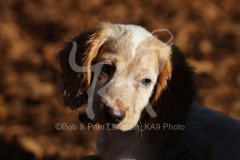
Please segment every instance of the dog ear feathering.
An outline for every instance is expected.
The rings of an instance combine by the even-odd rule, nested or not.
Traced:
[[[157,84],[156,83],[154,94],[152,98],[152,105],[158,114],[158,116],[154,119],[152,119],[153,122],[162,124],[163,123],[169,123],[173,125],[184,124],[191,106],[194,102],[198,100],[197,87],[195,81],[195,75],[194,68],[187,63],[185,58],[183,54],[176,46],[172,45],[171,48],[172,53],[170,57],[171,67],[172,68],[171,73],[171,78],[167,80],[167,86],[163,89],[161,88],[162,84],[158,82],[161,80],[163,72],[160,75]]]
[[[65,44],[65,47],[57,54],[56,60],[59,65],[61,73],[60,72],[60,77],[59,81],[57,85],[58,91],[60,93],[63,104],[73,110],[86,104],[88,100],[87,91],[90,85],[91,79],[91,73],[90,68],[92,60],[95,58],[101,45],[104,41],[106,37],[104,37],[104,33],[101,32],[101,25],[100,25],[93,28],[82,33],[74,38],[72,40],[77,42],[77,51],[75,59],[77,65],[81,66],[85,66],[87,68],[87,72],[79,72],[81,73],[76,72],[71,68],[68,60],[72,47],[72,41]]]
[[[149,101],[154,110],[157,114],[157,118],[151,118],[152,122],[157,123],[161,123],[182,124],[185,120],[190,108],[192,104],[197,98],[197,88],[195,82],[195,74],[193,70],[186,61],[184,56],[178,48],[173,45],[169,45],[170,51],[169,55],[166,57],[164,65],[160,70],[157,81],[154,87],[151,97],[149,97]],[[112,30],[112,24],[103,22],[98,24],[93,28],[82,33],[73,39],[77,44],[77,50],[75,60],[77,65],[86,67],[88,72],[76,72],[70,67],[68,59],[72,48],[72,42],[68,42],[63,49],[59,52],[56,60],[60,68],[60,78],[58,84],[58,92],[60,93],[63,104],[73,110],[86,105],[88,101],[88,96],[87,91],[91,84],[93,78],[93,74],[90,69],[91,66],[94,62],[103,44],[123,29],[119,28]]]

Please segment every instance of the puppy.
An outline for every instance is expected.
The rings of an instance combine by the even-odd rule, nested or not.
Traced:
[[[91,29],[82,33],[76,37],[63,48],[56,57],[61,71],[61,75],[58,84],[58,90],[61,95],[62,102],[71,109],[85,108],[85,111],[78,116],[81,122],[87,125],[97,123],[101,128],[97,138],[98,155],[87,156],[79,158],[78,160],[92,159],[100,160],[119,160],[123,159],[146,160],[240,160],[240,122],[227,117],[218,112],[207,109],[195,103],[197,96],[197,88],[195,82],[195,74],[193,70],[186,61],[184,56],[177,47],[163,43],[149,32],[140,26],[132,25],[113,24],[102,22]]]

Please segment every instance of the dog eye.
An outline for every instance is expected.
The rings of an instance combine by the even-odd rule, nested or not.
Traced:
[[[151,82],[151,80],[147,78],[143,79],[140,81],[140,84],[146,86],[150,84]]]
[[[111,75],[113,71],[113,67],[112,66],[108,64],[104,64],[101,71],[105,74],[110,75]]]

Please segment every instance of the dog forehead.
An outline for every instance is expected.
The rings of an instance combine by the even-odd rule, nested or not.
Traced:
[[[120,27],[123,27],[126,31],[127,32],[129,33],[131,38],[129,40],[132,45],[131,46],[131,53],[133,57],[136,56],[136,50],[137,48],[143,41],[152,36],[152,34],[145,29],[140,26],[134,25],[120,25]],[[126,43],[128,43],[127,41]]]
[[[155,71],[157,68],[160,56],[162,60],[168,60],[170,52],[170,47],[166,45],[154,36],[148,31],[140,26],[135,25],[113,24],[108,24],[108,27],[104,28],[108,36],[108,40],[104,44],[102,47],[102,50],[98,56],[103,58],[105,57],[114,61],[119,64],[118,67],[123,68],[130,67],[131,70],[137,68],[141,70],[141,68],[154,68]]]

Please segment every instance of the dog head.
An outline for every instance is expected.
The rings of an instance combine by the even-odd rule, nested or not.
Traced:
[[[74,63],[85,68],[84,72],[75,72],[69,63],[69,57],[73,47],[73,42],[67,43],[65,48],[60,51],[57,57],[57,61],[61,70],[61,77],[58,84],[58,89],[62,96],[62,100],[65,105],[73,109],[86,106],[86,113],[93,112],[94,115],[92,121],[101,124],[114,124],[119,130],[126,131],[131,130],[138,122],[145,111],[146,107],[152,107],[158,116],[149,115],[152,123],[167,123],[178,124],[183,123],[191,105],[195,99],[197,95],[194,79],[194,73],[191,67],[187,63],[183,55],[175,46],[171,46],[163,43],[142,27],[134,25],[127,25],[104,23],[100,23],[93,28],[80,34],[80,35],[73,39],[76,43],[76,53]],[[81,120],[90,120],[86,117]]]

